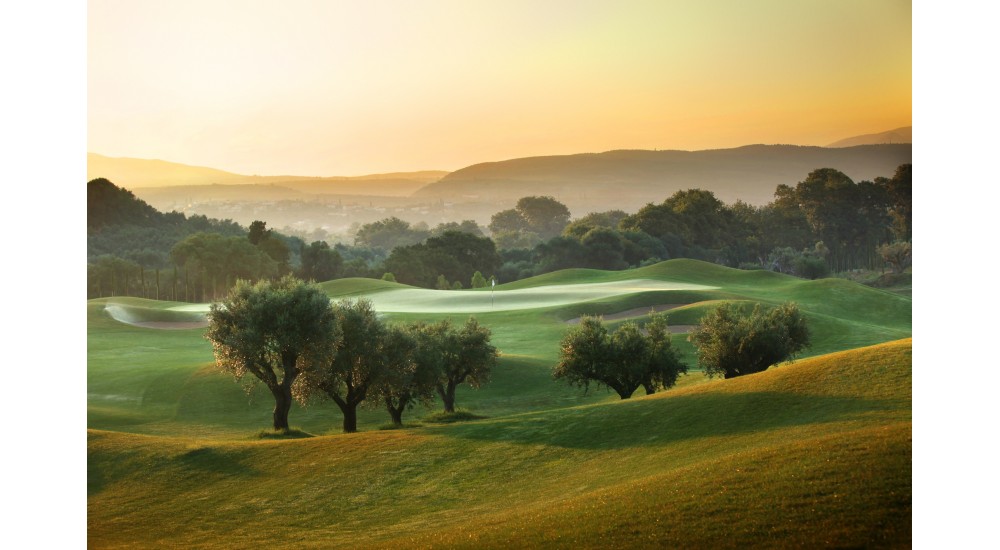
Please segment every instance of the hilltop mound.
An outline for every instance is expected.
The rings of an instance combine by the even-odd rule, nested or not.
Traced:
[[[87,182],[87,223],[88,231],[98,230],[104,227],[118,225],[131,225],[143,227],[154,227],[163,223],[163,214],[142,200],[135,197],[130,191],[116,186],[110,181],[104,178],[98,178]]]

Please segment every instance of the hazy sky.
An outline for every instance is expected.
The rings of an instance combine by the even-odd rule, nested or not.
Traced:
[[[454,170],[473,163],[526,156],[626,149],[708,149],[759,143],[825,144],[854,135],[884,131],[911,124],[911,7],[908,1],[885,0],[423,1],[88,1],[88,150],[105,155],[162,159],[249,174],[344,175],[423,169]]]

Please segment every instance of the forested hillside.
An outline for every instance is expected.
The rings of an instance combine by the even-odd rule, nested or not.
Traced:
[[[726,204],[711,191],[695,188],[677,191],[636,211],[604,210],[573,218],[567,206],[550,196],[521,196],[514,208],[495,212],[487,228],[467,220],[442,223],[433,228],[391,217],[356,227],[351,244],[284,236],[266,228],[266,221],[255,220],[248,231],[232,221],[158,211],[104,179],[90,181],[88,212],[88,259],[91,268],[90,295],[96,297],[118,293],[152,297],[143,273],[169,269],[171,280],[183,280],[182,287],[192,291],[171,291],[172,300],[203,300],[225,292],[239,278],[255,280],[293,273],[302,278],[323,281],[346,277],[382,278],[425,288],[451,289],[485,285],[492,278],[504,283],[567,268],[620,270],[677,258],[692,258],[743,269],[768,269],[811,279],[858,269],[903,272],[911,261],[912,193],[912,165],[903,163],[888,175],[856,182],[841,171],[830,168],[812,169],[797,183],[781,183],[773,190],[774,200],[760,207],[741,201]],[[137,294],[128,286],[138,280],[143,290]]]

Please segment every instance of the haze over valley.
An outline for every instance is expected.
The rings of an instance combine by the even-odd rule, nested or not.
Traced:
[[[723,202],[743,201],[757,206],[772,201],[776,185],[794,185],[817,167],[834,167],[858,182],[890,174],[897,166],[912,162],[911,143],[889,143],[887,135],[902,136],[904,128],[896,131],[842,139],[855,145],[836,147],[781,145],[750,145],[739,148],[697,151],[651,151],[627,150],[514,159],[480,163],[449,172],[425,171],[345,177],[273,176],[250,176],[156,160],[110,158],[92,153],[88,155],[88,179],[103,177],[131,191],[156,209],[233,220],[245,226],[260,218],[274,227],[305,234],[320,229],[332,235],[346,235],[353,225],[369,223],[391,216],[410,222],[432,225],[471,219],[485,227],[495,212],[513,207],[519,197],[546,194],[566,204],[574,218],[606,209],[609,204],[631,212],[648,203],[658,203],[681,189],[696,188],[710,190]]]

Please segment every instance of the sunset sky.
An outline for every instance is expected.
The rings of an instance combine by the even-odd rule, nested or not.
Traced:
[[[709,149],[763,143],[822,145],[851,136],[911,125],[911,2],[890,0],[515,1],[242,1],[89,1],[87,35],[87,150],[109,156],[155,158],[248,174],[345,175],[425,169],[454,170],[474,163],[526,156],[628,149]]]

